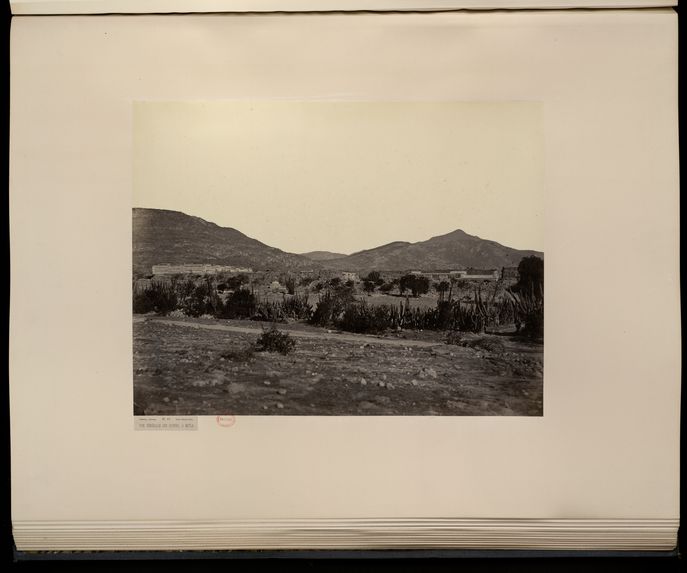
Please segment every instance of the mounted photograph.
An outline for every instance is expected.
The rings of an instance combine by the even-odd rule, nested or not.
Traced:
[[[293,101],[137,102],[133,103],[133,198],[132,223],[133,415],[138,416],[305,416],[543,416],[544,356],[544,163],[541,104],[537,102]]]

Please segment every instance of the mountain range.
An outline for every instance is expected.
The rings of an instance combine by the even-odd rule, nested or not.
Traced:
[[[462,230],[456,230],[447,234],[437,236],[425,241],[413,243],[399,241],[371,249],[358,252],[342,258],[327,260],[326,265],[331,269],[364,271],[379,270],[399,271],[408,270],[447,270],[465,268],[491,269],[504,267],[517,266],[523,257],[534,255],[543,257],[543,253],[530,250],[519,250],[504,246],[494,241],[482,239],[468,234]]]
[[[517,265],[523,257],[534,255],[543,257],[543,253],[531,250],[518,250],[458,230],[423,241],[414,243],[399,241],[347,255],[322,251],[314,251],[300,255],[286,252],[253,239],[233,228],[221,227],[205,220],[176,211],[157,209],[133,208],[133,269],[136,276],[150,275],[152,265],[162,263],[180,264],[193,263],[204,263],[251,267],[255,270],[314,270],[325,269],[354,271],[362,273],[371,271],[444,270],[467,268],[491,269]]]

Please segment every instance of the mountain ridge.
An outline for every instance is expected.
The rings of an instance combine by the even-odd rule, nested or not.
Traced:
[[[529,256],[544,257],[541,251],[516,249],[506,246],[494,241],[469,234],[460,228],[453,231],[414,243],[398,241],[352,254],[345,258],[326,261],[324,265],[337,270],[380,271],[427,270],[439,270],[475,268],[487,269],[517,266],[522,258]]]
[[[290,253],[263,243],[231,227],[222,227],[212,222],[177,211],[162,209],[134,208],[132,213],[133,221],[133,268],[136,275],[149,275],[154,264],[167,263],[175,264],[204,263],[250,267],[256,270],[301,271],[326,269],[340,271],[368,272],[374,270],[382,271],[439,270],[474,268],[488,269],[515,266],[526,256],[544,256],[540,251],[515,249],[488,239],[483,239],[459,229],[418,242],[395,241],[348,255],[326,251],[313,251],[302,254]]]

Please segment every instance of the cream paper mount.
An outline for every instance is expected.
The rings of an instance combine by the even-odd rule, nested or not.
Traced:
[[[19,550],[174,548],[339,547],[536,547],[669,549],[675,546],[678,512],[680,334],[678,273],[677,18],[671,10],[402,14],[137,16],[14,18],[11,41],[11,331],[10,364],[13,528]],[[196,432],[136,432],[132,424],[131,217],[133,190],[133,102],[192,102],[239,100],[541,102],[542,122],[547,306],[543,417],[356,417],[238,416],[228,428],[212,416],[200,416]]]

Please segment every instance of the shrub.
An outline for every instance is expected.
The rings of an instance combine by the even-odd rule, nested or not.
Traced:
[[[313,309],[309,302],[309,297],[306,295],[301,296],[295,295],[293,296],[285,297],[281,304],[285,317],[301,320],[309,320],[312,315]]]
[[[244,274],[237,274],[239,275],[228,276],[221,285],[218,285],[218,291],[222,287],[224,287],[223,290],[234,290],[239,289],[245,284],[249,283],[249,277]]]
[[[345,286],[341,286],[339,281],[339,288],[327,290],[321,297],[310,319],[310,323],[321,326],[326,326],[332,324],[338,320],[348,305],[354,301],[353,290]]]
[[[334,318],[338,317],[338,311],[335,298],[330,291],[326,291],[321,297],[311,317],[310,322],[315,325],[324,326],[331,324]]]
[[[442,299],[437,303],[436,328],[445,329],[450,326],[455,314],[456,305]]]
[[[281,302],[266,302],[258,303],[252,319],[274,322],[283,322],[289,318],[297,320],[309,320],[313,312],[312,306],[309,304],[307,295],[301,296],[296,295],[292,296],[285,296]]]
[[[360,304],[350,304],[346,306],[341,317],[337,322],[337,326],[343,330],[359,333],[374,333],[381,332],[395,325],[394,314],[388,305],[376,306],[371,306]]]
[[[220,318],[248,318],[253,316],[256,311],[256,300],[253,293],[246,289],[238,289],[231,294],[227,299],[220,313]]]
[[[531,338],[542,338],[544,333],[544,306],[543,293],[541,298],[530,294],[518,293],[507,289],[507,293],[510,298],[510,303],[512,307],[513,319],[518,333]]]
[[[191,293],[183,298],[180,305],[180,309],[188,316],[193,317],[199,317],[206,314],[215,316],[220,315],[223,306],[216,291],[209,282],[203,282],[195,287]]]
[[[284,285],[288,294],[293,295],[295,294],[296,285],[296,281],[294,277],[289,275],[282,277],[281,281]]]
[[[253,320],[271,322],[285,322],[286,320],[282,304],[278,302],[272,302],[266,301],[257,303],[255,311],[251,318]]]
[[[363,303],[346,303],[339,314],[333,314],[330,322],[342,329],[354,332],[380,332],[389,328],[398,328],[440,330],[455,330],[478,333],[484,331],[486,327],[496,325],[501,304],[483,303],[476,292],[473,304],[465,304],[458,301],[440,301],[435,308],[424,309],[414,308],[402,303],[398,306],[387,305],[369,306]]]
[[[544,317],[543,304],[532,310],[524,317],[524,325],[521,332],[524,336],[531,338],[543,338],[544,332]]]
[[[258,339],[255,345],[255,350],[259,352],[278,352],[282,354],[287,354],[291,352],[295,349],[296,341],[292,339],[289,333],[279,331],[276,327],[272,326],[272,328],[268,330],[264,330]]]
[[[172,285],[153,283],[142,291],[134,292],[133,297],[133,312],[139,314],[154,312],[161,315],[165,315],[174,310],[177,305],[177,297]]]

